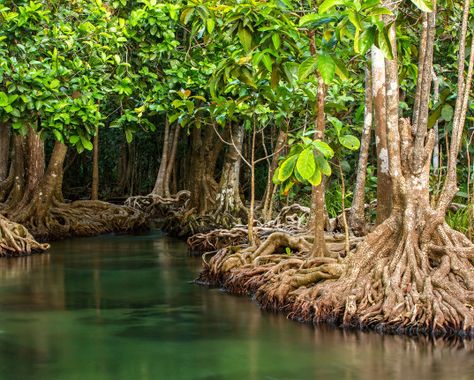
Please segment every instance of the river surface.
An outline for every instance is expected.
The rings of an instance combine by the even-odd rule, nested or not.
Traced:
[[[228,295],[217,289],[202,288],[191,283],[199,271],[200,258],[188,257],[185,244],[167,237],[158,232],[137,236],[107,236],[56,242],[47,254],[25,258],[0,260],[0,380],[167,380],[196,379],[219,380],[334,379],[420,380],[425,379],[474,379],[474,346],[471,342],[459,343],[433,342],[369,333],[351,333],[332,328],[315,328],[290,321],[281,316],[260,311],[248,298]]]

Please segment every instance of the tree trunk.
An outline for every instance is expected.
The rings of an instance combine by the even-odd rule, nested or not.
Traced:
[[[190,207],[195,209],[197,215],[203,215],[212,210],[215,204],[218,185],[214,178],[215,168],[219,152],[221,151],[222,145],[220,140],[216,140],[212,128],[193,128],[191,134],[191,161],[187,171],[188,189],[191,193],[190,203]]]
[[[350,214],[350,221],[349,221],[351,229],[356,236],[364,236],[367,232],[365,216],[365,191],[367,168],[369,152],[371,132],[373,119],[372,84],[372,74],[370,69],[367,65],[366,70],[365,97],[365,102],[364,125],[361,138],[361,143],[358,166],[356,183],[353,197],[353,201]]]
[[[325,239],[325,230],[324,228],[326,223],[325,202],[325,183],[324,178],[319,185],[312,188],[312,202],[311,204],[313,229],[314,239],[312,251],[313,256],[318,257],[326,256],[327,250]],[[324,108],[325,104],[326,86],[321,76],[319,76],[318,79],[318,99],[317,97],[318,106],[314,139],[318,139],[323,140],[325,131],[325,112]]]
[[[288,124],[284,128],[280,128],[278,136],[274,150],[274,153],[268,172],[266,189],[263,198],[263,208],[262,212],[264,221],[269,221],[272,217],[272,209],[275,184],[273,182],[273,176],[277,167],[278,167],[278,162],[281,155],[286,144],[288,135]]]
[[[9,167],[10,145],[10,126],[6,124],[0,124],[0,182],[6,179],[8,175]]]
[[[372,82],[373,88],[374,110],[375,131],[376,139],[377,161],[377,216],[376,223],[379,224],[390,215],[392,198],[391,189],[391,185],[389,173],[388,151],[387,144],[386,95],[385,60],[382,51],[374,46],[372,48]]]
[[[91,200],[99,200],[99,129],[100,128],[96,127],[95,135],[93,141],[93,164],[92,177],[91,196]]]
[[[166,173],[168,165],[168,160],[170,148],[169,143],[170,128],[168,118],[167,116],[165,119],[165,126],[163,140],[163,145],[161,161],[154,188],[152,192],[152,195],[165,196],[165,181]]]
[[[219,219],[218,224],[222,224],[223,227],[231,227],[233,224],[240,223],[247,218],[247,212],[240,196],[240,182],[241,158],[244,135],[244,129],[243,125],[235,125],[230,127],[229,135],[233,145],[228,146],[224,159],[224,163],[221,174],[216,200],[215,209],[212,214]]]

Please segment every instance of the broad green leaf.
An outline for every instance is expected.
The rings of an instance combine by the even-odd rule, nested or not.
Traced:
[[[320,140],[315,140],[313,143],[314,148],[318,150],[321,153],[327,158],[329,159],[333,157],[334,156],[334,152],[332,148],[325,142]]]
[[[448,122],[452,120],[454,111],[453,112],[453,107],[449,104],[445,104],[442,108],[441,112],[441,116],[443,120]]]
[[[272,60],[268,54],[263,54],[261,58],[262,61],[267,70],[270,72],[272,71]]]
[[[316,167],[312,177],[308,179],[311,185],[316,186],[317,186],[321,183],[322,179],[322,176],[321,171],[319,167]]]
[[[9,105],[9,99],[7,95],[3,92],[0,91],[0,107],[5,107]]]
[[[90,151],[93,150],[93,145],[90,140],[81,137],[81,142],[83,146],[85,149]]]
[[[287,182],[282,190],[283,195],[287,196],[290,190],[295,184],[295,182],[291,180]]]
[[[299,156],[296,165],[296,169],[303,179],[309,179],[313,174],[316,167],[313,150],[306,148]]]
[[[331,167],[329,163],[323,156],[318,154],[317,156],[316,154],[316,161],[317,165],[321,171],[325,176],[329,177],[332,173]]]
[[[190,20],[192,16],[194,13],[194,8],[186,8],[186,10],[185,8],[181,14],[180,19],[180,20],[183,24],[187,24]]]
[[[250,31],[246,28],[244,27],[240,27],[238,31],[238,36],[241,43],[243,47],[246,51],[250,50],[252,46],[252,35]]]
[[[385,57],[390,60],[394,59],[393,58],[393,53],[391,44],[388,35],[386,28],[382,28],[382,29],[378,31],[377,40],[376,38],[376,43],[379,49],[383,52]]]
[[[417,6],[420,10],[424,12],[428,12],[428,13],[433,11],[433,6],[431,0],[411,0],[411,2]]]
[[[209,17],[206,21],[206,24],[208,33],[212,33],[214,31],[215,27],[216,24],[214,19],[210,18]]]
[[[319,72],[323,79],[326,84],[330,84],[334,77],[336,66],[334,61],[332,57],[328,54],[324,52],[318,56],[317,67]]]
[[[298,76],[299,80],[302,80],[306,78],[316,70],[318,59],[315,57],[310,57],[305,60],[299,65],[298,72]]]
[[[344,135],[339,138],[340,143],[346,148],[350,149],[351,150],[358,150],[360,146],[360,142],[358,138],[352,135]]]
[[[279,172],[279,168],[277,167],[274,173],[272,178],[272,182],[275,184],[279,184],[280,182],[278,178]]]
[[[359,44],[358,49],[360,54],[363,55],[371,48],[375,41],[376,34],[376,31],[374,27],[370,27],[362,32],[359,37]]]
[[[55,89],[59,87],[60,83],[59,80],[55,79],[54,79],[50,82],[49,86],[51,89]]]
[[[326,12],[332,8],[338,5],[341,5],[345,3],[345,0],[326,0],[319,6],[318,11],[318,13],[321,14]]]
[[[298,155],[294,155],[289,157],[281,164],[278,174],[278,178],[280,182],[282,182],[288,179],[292,174],[296,164],[298,157]]]
[[[318,14],[309,14],[302,16],[299,20],[299,26],[301,27],[305,26],[310,23],[312,23],[321,19],[321,16]]]

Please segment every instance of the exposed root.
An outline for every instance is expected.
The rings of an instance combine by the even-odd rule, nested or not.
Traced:
[[[438,218],[428,215],[424,230],[405,224],[401,216],[393,216],[368,235],[347,258],[338,257],[312,258],[308,253],[309,244],[303,237],[279,233],[271,234],[259,247],[242,245],[237,247],[220,249],[201,273],[199,282],[220,286],[233,293],[254,295],[261,308],[283,311],[292,319],[312,323],[329,322],[347,327],[372,328],[380,331],[409,334],[460,335],[474,335],[474,245],[462,234],[453,230]],[[342,244],[332,241],[333,250]]]
[[[23,225],[11,221],[0,215],[0,256],[18,256],[27,255],[38,252],[42,252],[48,249],[50,245],[38,243]]]
[[[190,191],[183,190],[170,197],[163,197],[155,194],[151,194],[144,196],[136,196],[130,197],[124,202],[125,206],[134,208],[154,217],[165,218],[178,211],[186,209],[190,198]]]
[[[26,219],[22,221],[36,238],[42,240],[54,240],[77,236],[91,236],[113,232],[129,232],[143,229],[147,227],[147,220],[144,213],[134,208],[112,204],[100,201],[77,201],[70,203],[56,203],[53,207],[49,208],[45,214],[41,215],[33,213]]]

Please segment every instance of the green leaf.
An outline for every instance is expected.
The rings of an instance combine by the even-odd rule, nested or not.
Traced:
[[[326,12],[330,9],[338,5],[341,5],[345,3],[345,0],[326,0],[319,6],[318,11],[318,13],[321,14]]]
[[[339,138],[340,143],[346,148],[350,149],[351,150],[358,150],[360,146],[360,142],[358,138],[352,135],[344,135]]]
[[[281,164],[278,174],[278,179],[281,183],[282,182],[288,179],[292,174],[296,164],[298,157],[298,155],[294,155],[289,157]]]
[[[320,20],[321,16],[318,14],[308,14],[303,16],[302,16],[299,21],[299,26],[302,27],[310,23],[316,22],[316,21]]]
[[[59,87],[60,83],[59,80],[55,79],[54,79],[50,82],[49,86],[51,89],[55,89]]]
[[[359,38],[359,45],[358,49],[360,54],[363,55],[371,48],[375,41],[375,36],[376,38],[375,32],[376,32],[375,28],[371,27],[362,32]]]
[[[214,31],[215,27],[216,24],[214,19],[210,18],[209,17],[206,21],[206,25],[208,33],[212,33]]]
[[[275,184],[279,184],[280,182],[278,178],[279,173],[279,169],[281,169],[277,167],[274,173],[272,178],[272,182]]]
[[[299,65],[298,72],[298,76],[299,80],[302,80],[306,78],[311,74],[313,73],[317,66],[317,61],[318,61],[316,57],[310,57],[305,60]]]
[[[318,154],[317,156],[316,154],[316,161],[317,165],[321,171],[325,176],[329,177],[332,173],[331,167],[329,163],[323,156]]]
[[[261,58],[263,63],[268,71],[271,72],[272,70],[272,60],[269,55],[265,54],[263,54]]]
[[[252,35],[250,31],[246,28],[244,27],[240,27],[238,31],[238,36],[241,43],[243,47],[246,51],[250,50],[252,46]]]
[[[278,33],[274,33],[272,36],[273,45],[277,51],[280,47],[281,43],[280,35]]]
[[[452,120],[454,111],[453,112],[453,108],[450,104],[446,104],[442,107],[441,114],[441,118],[445,121],[449,122]]]
[[[311,185],[316,186],[317,186],[321,183],[322,179],[322,176],[321,171],[319,167],[316,167],[312,177],[308,179]]]
[[[334,152],[332,148],[325,142],[320,140],[315,140],[313,143],[314,148],[318,150],[321,153],[327,158],[329,159],[333,157],[334,156]]]
[[[86,150],[92,151],[93,149],[93,144],[87,139],[81,137],[81,142],[83,146]]]
[[[296,169],[303,179],[307,180],[313,175],[316,165],[314,158],[314,154],[312,149],[305,149],[299,156],[296,165]]]
[[[194,8],[185,8],[181,14],[180,19],[180,20],[183,24],[187,24],[190,20],[194,13]]]
[[[127,129],[125,131],[126,140],[129,145],[132,142],[133,138],[133,134],[131,130]]]
[[[9,100],[7,94],[4,94],[6,93],[0,91],[0,107],[5,107],[9,105]]]
[[[323,53],[319,55],[317,64],[318,70],[323,79],[326,84],[330,84],[334,77],[335,72],[336,70],[336,66],[334,61],[332,57],[328,54],[324,52]]]
[[[421,11],[426,12],[432,12],[433,10],[432,2],[429,0],[411,0],[412,3],[418,7]]]
[[[393,53],[392,48],[389,37],[388,36],[387,29],[385,28],[380,29],[378,32],[376,43],[378,47],[384,54],[387,59],[392,60],[393,58]]]

